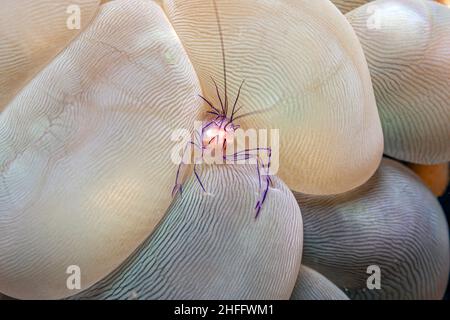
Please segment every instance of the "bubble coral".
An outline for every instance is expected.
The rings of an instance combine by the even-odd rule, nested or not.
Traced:
[[[448,91],[439,91],[437,103],[413,105],[419,113],[427,111],[426,117],[412,118],[411,129],[399,119],[391,130],[389,119],[405,106],[393,96],[385,106],[379,100],[393,93],[380,90],[387,78],[371,76],[378,66],[373,41],[365,41],[365,29],[357,27],[364,11],[349,12],[347,20],[329,0],[218,1],[228,64],[230,94],[236,93],[242,80],[247,80],[241,99],[242,107],[253,114],[240,122],[243,128],[280,129],[280,168],[263,212],[256,221],[251,213],[257,184],[254,167],[219,166],[203,167],[202,176],[212,193],[204,195],[189,177],[185,197],[170,198],[177,166],[170,161],[172,131],[182,128],[192,129],[195,120],[204,120],[207,109],[199,93],[218,103],[212,76],[223,90],[222,52],[212,1],[77,0],[83,17],[82,30],[67,30],[63,18],[68,2],[62,0],[48,11],[51,1],[9,1],[9,11],[0,11],[3,34],[0,47],[0,95],[0,292],[16,298],[64,298],[76,294],[66,286],[67,266],[78,265],[83,273],[83,289],[73,298],[196,298],[289,299],[304,261],[297,285],[316,288],[298,293],[313,298],[321,295],[321,289],[333,286],[325,277],[344,289],[355,283],[352,277],[334,278],[322,264],[313,265],[313,254],[319,257],[324,251],[315,247],[306,224],[304,244],[301,211],[290,190],[323,197],[368,187],[381,161],[385,141],[389,154],[408,160],[422,162],[448,161],[447,127],[441,123],[450,116],[443,100]],[[431,268],[413,273],[400,269],[405,285],[404,296],[396,286],[377,297],[440,297],[446,280],[444,272],[448,265],[441,212],[419,182],[403,171],[398,180],[411,182],[411,193],[398,193],[399,199],[388,198],[391,210],[414,192],[424,196],[430,207],[391,216],[394,224],[403,221],[410,229],[396,225],[412,245],[418,259],[437,253],[428,262]],[[432,65],[434,73],[426,71],[422,91],[442,88],[440,81],[429,87],[429,80],[445,79],[446,67],[435,69],[448,49],[446,39],[423,57],[424,66]],[[405,6],[406,14],[432,12],[440,22],[446,14],[439,8],[397,2]],[[400,96],[416,100],[412,88],[418,83],[406,81]],[[343,222],[335,237],[343,237],[359,224],[348,226]],[[354,248],[347,249],[349,269],[362,267],[351,259]],[[429,38],[414,38],[422,49],[435,37],[431,32]],[[22,20],[2,19],[15,10],[22,13]],[[407,38],[401,27],[392,22],[390,31]],[[385,245],[393,236],[386,227],[380,242]],[[381,215],[383,202],[377,201],[373,214]],[[349,297],[364,297],[357,285]],[[319,215],[307,215],[308,223],[320,221]],[[436,30],[442,35],[448,24],[441,22]],[[390,71],[387,63],[381,64],[380,75]],[[387,283],[391,285],[394,271],[389,268]],[[342,265],[325,254],[329,264]],[[374,256],[384,258],[384,246]],[[418,18],[416,28],[428,25]],[[369,202],[377,193],[365,195]],[[431,216],[419,216],[422,211],[430,212]],[[388,135],[383,139],[382,124]]]

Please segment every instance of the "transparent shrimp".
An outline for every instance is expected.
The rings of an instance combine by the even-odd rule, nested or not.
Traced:
[[[216,1],[212,0],[214,7],[220,39],[222,52],[223,73],[224,83],[224,94],[223,98],[216,82],[212,77],[211,79],[215,87],[220,106],[216,106],[209,100],[201,95],[198,96],[210,107],[207,113],[211,118],[203,123],[200,129],[196,132],[195,137],[187,143],[182,156],[183,159],[188,148],[197,148],[200,152],[202,158],[207,148],[221,148],[222,154],[222,160],[226,163],[249,160],[252,159],[256,160],[257,175],[258,177],[259,195],[254,208],[255,212],[255,218],[258,218],[265,202],[272,183],[270,175],[270,170],[272,151],[270,147],[261,147],[245,149],[231,154],[227,154],[227,144],[230,143],[234,132],[240,127],[235,121],[241,118],[249,116],[254,113],[249,113],[237,115],[241,108],[236,109],[245,81],[242,81],[231,109],[231,114],[228,118],[229,102],[227,88],[227,77],[225,47],[219,13]],[[172,191],[172,196],[175,196],[179,191],[182,195],[182,185],[181,180],[183,167],[187,164],[182,160],[179,166],[176,174],[175,185]],[[198,159],[194,159],[194,166],[193,171],[196,179],[205,193],[207,192],[205,187],[201,179],[197,169]],[[268,159],[265,163],[260,154],[265,153]]]

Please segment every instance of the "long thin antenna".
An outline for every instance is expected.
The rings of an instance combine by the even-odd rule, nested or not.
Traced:
[[[235,114],[235,109],[240,96],[241,91],[243,84],[244,86],[245,80],[243,80],[239,88],[237,96],[232,109],[232,112],[230,120],[232,123],[233,119],[233,118]]]
[[[247,117],[251,115],[260,114],[266,111],[268,111],[272,109],[269,107],[267,108],[266,108],[259,110],[254,111],[243,114],[236,117],[235,116],[233,120],[237,120],[242,118]]]
[[[226,66],[226,62],[225,49],[223,35],[218,9],[217,5],[216,0],[212,0],[213,2],[219,32],[220,36],[222,53],[223,65],[224,81],[225,101],[225,116],[228,112],[228,105],[227,86],[227,81]]]
[[[220,105],[221,105],[221,109],[223,114],[227,114],[225,112],[224,105],[222,101],[218,86],[213,77],[211,77],[211,81],[212,80],[214,84],[216,89],[216,93],[219,99]]]

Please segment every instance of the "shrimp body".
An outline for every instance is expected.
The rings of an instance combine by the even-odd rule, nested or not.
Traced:
[[[217,115],[213,120],[205,122],[204,127],[203,125],[201,134],[202,140],[202,145],[204,149],[215,147],[222,147],[223,153],[226,154],[226,148],[227,144],[233,142],[233,136],[236,130],[240,127],[234,124],[233,124],[232,120],[224,115]]]

